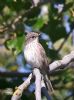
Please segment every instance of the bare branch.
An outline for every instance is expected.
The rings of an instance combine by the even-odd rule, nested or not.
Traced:
[[[69,33],[66,37],[65,39],[64,37],[64,40],[61,44],[57,50],[58,53],[62,48],[68,39],[68,38],[70,35]]]
[[[31,73],[27,79],[27,80],[22,83],[24,84],[22,84],[18,87],[17,88],[17,89],[14,93],[11,100],[19,100],[21,97],[24,90],[25,89],[29,86],[30,82],[30,80],[31,80],[33,76],[32,73]],[[36,80],[35,81],[36,89],[35,90],[36,100],[41,100],[41,74],[39,69],[35,68],[34,67],[33,73],[35,76]]]
[[[52,71],[56,69],[66,68],[66,66],[70,63],[72,63],[70,62],[74,60],[74,51],[71,52],[71,53],[63,57],[62,60],[59,60],[55,61],[49,65],[49,71]]]
[[[36,85],[35,92],[36,100],[41,100],[41,74],[39,69],[35,68],[34,68],[33,72],[35,76],[35,87]]]
[[[66,66],[74,60],[74,51],[71,52],[71,53],[65,56],[64,56],[62,60],[59,60],[55,61],[49,65],[50,72],[49,72],[50,74],[53,70],[62,68],[66,68]],[[46,90],[45,85],[43,79],[40,78],[42,78],[41,75],[40,70],[36,68],[33,69],[33,73],[35,76],[35,80],[36,78],[35,83],[36,87],[35,92],[36,100],[41,100],[41,87],[44,87]],[[32,74],[32,72],[24,83],[20,85],[14,93],[12,97],[12,100],[18,100],[22,95],[22,93],[24,90],[25,89],[29,86],[27,85],[30,85],[30,80],[31,80],[33,76]],[[46,97],[50,98],[51,97],[47,95],[47,96]],[[47,92],[45,93],[47,94]],[[49,99],[49,100],[50,100],[51,99]]]
[[[30,82],[33,76],[32,73],[31,73],[27,79],[22,83],[24,84],[22,84],[18,87],[17,88],[13,95],[11,100],[19,100],[22,95],[22,94],[25,88],[26,89],[30,84]]]

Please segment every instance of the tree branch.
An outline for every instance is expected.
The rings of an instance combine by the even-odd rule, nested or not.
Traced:
[[[28,76],[28,78],[22,83],[24,84],[22,84],[18,87],[17,88],[12,97],[11,100],[19,100],[22,95],[22,94],[25,88],[26,89],[30,84],[30,82],[33,76],[32,73]]]
[[[65,56],[64,56],[62,60],[59,60],[55,61],[49,65],[49,70],[50,68],[49,73],[55,70],[55,69],[66,68],[66,66],[74,60],[74,51],[71,52],[71,53]],[[41,100],[41,87],[44,87],[45,90],[45,85],[43,80],[41,76],[40,70],[36,68],[33,69],[33,73],[34,75],[36,80],[35,81],[36,88],[35,91],[36,100]],[[30,80],[31,80],[33,76],[32,74],[32,72],[24,83],[20,85],[14,93],[12,97],[12,100],[18,100],[22,95],[23,90],[27,88],[28,86],[29,84],[30,86]],[[45,92],[46,97],[49,98],[50,98],[49,100],[51,100],[51,98],[49,97],[51,96],[48,96],[47,92]]]
[[[33,72],[35,76],[35,92],[36,100],[41,100],[41,74],[39,69],[35,68],[34,68]]]
[[[56,51],[59,52],[61,50],[65,43],[68,39],[68,38],[70,35],[69,33],[65,38],[64,40]]]
[[[63,57],[62,60],[59,60],[55,61],[49,65],[49,72],[53,71],[57,69],[59,69],[66,68],[68,64],[72,62],[74,59],[74,51],[71,52],[71,53]]]
[[[24,84],[22,84],[18,87],[17,88],[17,89],[14,93],[11,99],[12,100],[19,100],[21,97],[24,90],[25,89],[30,85],[30,82],[33,76],[32,73],[31,73],[27,79],[27,80],[22,83]],[[33,74],[34,74],[36,79],[35,82],[36,87],[35,92],[36,100],[41,100],[41,74],[39,69],[35,68],[33,70]]]

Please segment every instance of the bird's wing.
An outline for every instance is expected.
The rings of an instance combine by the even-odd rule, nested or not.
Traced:
[[[38,44],[39,48],[38,46],[39,50],[39,53],[40,51],[41,56],[42,60],[41,58],[43,65],[44,69],[47,70],[48,70],[49,61],[45,51],[42,45],[40,43]]]

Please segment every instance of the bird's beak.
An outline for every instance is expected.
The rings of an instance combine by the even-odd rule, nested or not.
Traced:
[[[40,32],[39,35],[40,37]]]
[[[40,33],[37,34],[40,36]]]

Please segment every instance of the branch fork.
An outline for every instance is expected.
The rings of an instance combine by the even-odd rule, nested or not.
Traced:
[[[35,86],[36,86],[35,90],[35,94],[36,100],[41,100],[41,88],[44,87],[46,91],[46,88],[43,78],[42,74],[41,74],[39,69],[35,68],[33,70],[33,74],[31,73],[25,81],[19,86],[18,86],[11,99],[12,100],[19,100],[21,97],[24,90],[30,85],[31,81],[31,80],[33,77],[34,75],[35,77]],[[57,69],[59,69],[63,67],[64,68],[66,68],[68,64],[70,64],[73,60],[74,62],[74,51],[71,52],[71,53],[63,57],[62,60],[59,60],[55,61],[49,65],[49,73]],[[49,95],[47,94],[49,93],[45,93],[45,95],[47,98],[47,100],[51,100]]]

